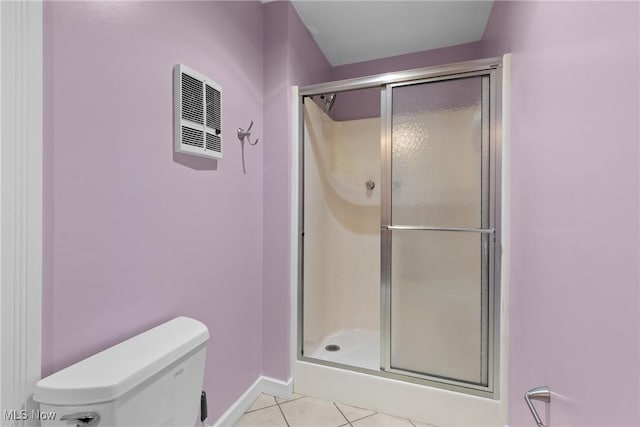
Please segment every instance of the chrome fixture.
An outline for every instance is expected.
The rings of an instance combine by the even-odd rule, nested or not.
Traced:
[[[244,142],[245,138],[246,138],[249,145],[255,145],[259,142],[257,138],[253,143],[250,141],[251,133],[250,131],[253,125],[253,120],[252,120],[249,127],[248,127],[246,131],[241,128],[238,128],[237,132],[237,136],[240,141]]]
[[[538,427],[546,427],[542,422],[531,400],[538,400],[546,403],[550,403],[551,395],[549,388],[546,386],[542,386],[530,390],[525,393],[524,397],[527,404],[531,412]]]
[[[77,413],[65,415],[60,418],[61,421],[68,421],[75,422],[77,426],[86,426],[94,424],[100,422],[100,415],[96,412],[80,412],[82,413]]]
[[[383,230],[408,230],[431,231],[450,231],[467,232],[471,232],[485,234],[491,234],[495,233],[495,229],[489,228],[490,229],[478,228],[452,227],[442,227],[424,226],[402,225],[382,225],[381,228]]]
[[[237,131],[237,136],[241,143],[242,159],[242,163],[243,173],[246,174],[245,158],[244,151],[244,145],[245,139],[248,144],[254,146],[259,142],[257,138],[252,144],[251,139],[251,129],[253,125],[253,119],[248,128],[245,130],[239,127]]]
[[[324,100],[324,107],[323,109],[325,113],[329,113],[333,106],[337,95],[338,94],[334,93],[332,94],[324,94],[320,95],[320,99]]]
[[[371,180],[369,180],[365,183],[367,191],[368,190],[373,190],[375,187],[375,182]]]

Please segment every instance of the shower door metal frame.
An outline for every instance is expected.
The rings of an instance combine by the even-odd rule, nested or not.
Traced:
[[[298,252],[297,348],[297,360],[343,369],[499,400],[500,313],[501,213],[501,151],[502,105],[501,100],[502,78],[502,58],[488,58],[445,65],[370,76],[306,86],[299,89],[298,134],[299,153]],[[405,371],[383,370],[388,363],[387,344],[390,339],[388,312],[390,281],[390,252],[382,249],[387,245],[390,249],[390,240],[391,198],[390,117],[390,88],[395,85],[422,83],[485,75],[489,76],[490,85],[489,92],[490,121],[489,126],[490,167],[489,171],[490,229],[481,232],[494,236],[489,241],[489,247],[488,344],[488,385],[484,386],[427,375],[410,375]],[[303,338],[304,288],[303,277],[304,257],[304,98],[327,93],[342,92],[377,87],[381,88],[381,226],[381,328],[380,332],[381,350],[381,370],[375,370],[310,357],[303,354]],[[463,228],[449,230],[465,232],[470,230]],[[433,227],[421,227],[428,230]]]
[[[492,393],[494,389],[494,372],[498,367],[494,360],[494,354],[499,353],[498,341],[493,332],[498,322],[496,318],[495,307],[499,307],[499,300],[494,300],[496,281],[495,250],[499,237],[496,216],[497,209],[496,186],[496,154],[494,137],[496,133],[494,126],[496,115],[496,69],[491,69],[433,77],[424,79],[387,84],[382,95],[381,192],[381,314],[380,344],[381,369],[388,372],[411,376],[429,381],[436,381],[453,385],[465,384],[470,389]],[[391,188],[392,176],[392,97],[393,89],[399,87],[457,80],[471,77],[487,77],[489,86],[488,95],[488,158],[482,160],[482,166],[488,168],[488,183],[483,182],[481,192],[488,191],[487,196],[482,195],[482,206],[488,205],[487,218],[482,220],[479,228],[457,227],[439,227],[412,225],[392,225],[392,192]],[[487,322],[487,342],[482,342],[481,361],[481,382],[486,384],[478,384],[394,368],[391,365],[391,279],[392,273],[391,250],[393,230],[422,231],[442,231],[480,234],[483,246],[487,243],[487,254],[482,253],[481,281],[481,304],[486,302],[487,307],[481,307],[482,325]],[[481,104],[484,111],[484,98]]]

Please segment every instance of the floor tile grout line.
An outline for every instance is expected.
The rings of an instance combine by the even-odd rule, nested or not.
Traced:
[[[270,408],[271,408],[277,405],[277,403],[275,403],[275,404],[251,410],[248,410],[244,413],[251,413],[265,409]]]
[[[250,411],[246,411],[245,414],[252,413],[277,406],[284,420],[287,427],[291,427],[281,406],[281,405],[295,401],[303,399],[308,396],[300,396],[294,399],[292,399],[281,402],[274,396],[268,395],[274,399],[275,404],[256,409]],[[338,406],[336,402],[331,402],[338,411],[343,417],[346,421],[346,423],[339,426],[340,427],[347,427],[345,426],[354,427],[353,423],[360,421],[378,414],[378,412],[373,412],[367,415],[353,420],[349,420],[343,412]],[[411,424],[411,426],[416,427],[416,424],[408,418],[403,418]]]
[[[356,422],[364,419],[375,415],[379,413],[376,412],[373,412],[373,413],[357,419],[356,419],[351,422]]]
[[[345,419],[346,420],[348,425],[351,426],[352,426],[351,422],[342,411],[338,406],[336,403],[337,402],[332,402],[334,406],[340,413]]]
[[[287,426],[288,427],[290,427],[290,424],[289,424],[287,419],[280,405],[277,401],[276,399],[277,406]]]
[[[277,402],[277,398],[276,401],[279,406],[280,405],[281,405],[292,402],[305,398],[307,396],[302,396],[292,399],[286,400],[282,402]]]

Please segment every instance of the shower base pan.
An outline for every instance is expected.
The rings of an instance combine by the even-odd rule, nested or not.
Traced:
[[[315,359],[375,370],[380,369],[380,344],[378,331],[358,329],[350,329],[340,331],[324,338],[308,356]],[[336,350],[333,346],[338,346],[340,350]]]
[[[480,427],[505,425],[505,412],[501,401],[469,395],[379,376],[368,373],[320,364],[324,362],[346,365],[356,369],[363,369],[374,372],[380,370],[380,345],[378,332],[373,330],[347,329],[324,337],[316,347],[308,350],[304,355],[317,361],[296,360],[293,365],[294,375],[294,392],[331,401],[339,401],[352,406],[369,408],[387,414],[414,419],[432,425],[443,427]],[[339,350],[329,351],[330,346],[338,346]]]

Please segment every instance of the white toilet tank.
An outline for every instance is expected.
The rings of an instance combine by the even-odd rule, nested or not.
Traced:
[[[40,411],[46,413],[55,412],[55,419],[42,421],[42,426],[65,426],[86,425],[94,427],[153,426],[167,426],[194,427],[198,418],[204,373],[206,347],[209,336],[208,329],[199,321],[185,317],[178,317],[77,363],[39,381],[36,386],[33,399],[40,404]]]

